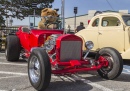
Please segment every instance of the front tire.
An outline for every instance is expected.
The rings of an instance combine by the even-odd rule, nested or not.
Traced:
[[[108,60],[108,66],[107,67],[103,67],[97,71],[99,75],[103,78],[111,80],[117,78],[121,73],[123,69],[123,62],[122,58],[120,54],[116,49],[108,47],[104,48],[102,48],[98,53],[96,56],[96,60],[97,59],[101,56]]]
[[[31,85],[37,90],[40,91],[44,91],[48,86],[50,82],[51,76],[51,66],[49,58],[45,50],[41,48],[36,48],[38,49],[34,49],[31,54],[28,61],[28,74]]]
[[[19,38],[15,35],[9,35],[8,37],[7,35],[5,46],[5,54],[7,61],[12,61],[10,62],[14,61],[18,61],[19,59],[21,46]]]

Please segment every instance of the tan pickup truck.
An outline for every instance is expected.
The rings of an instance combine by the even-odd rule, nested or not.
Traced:
[[[130,59],[130,14],[119,13],[113,12],[108,12],[110,13],[105,13],[99,14],[93,17],[90,22],[86,29],[84,29],[76,33],[76,35],[80,36],[83,39],[84,43],[89,40],[93,41],[94,45],[93,51],[97,51],[102,48],[108,47],[115,48],[121,55],[123,59]],[[85,50],[85,46],[83,46],[83,50]]]

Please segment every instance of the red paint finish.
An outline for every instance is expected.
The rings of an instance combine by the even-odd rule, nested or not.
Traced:
[[[63,34],[63,31],[64,30],[41,30],[33,29],[28,32],[23,32],[22,27],[19,27],[19,31],[15,33],[19,37],[20,41],[20,42],[22,46],[25,50],[26,57],[28,58],[30,55],[31,48],[35,47],[39,47],[46,41],[47,37],[53,34],[62,34],[64,35],[60,36],[56,39],[56,46],[55,46],[56,48],[52,50],[52,51],[48,53],[51,54],[52,54],[56,52],[56,59],[51,59],[50,57],[50,60],[52,67],[58,68],[56,70],[52,70],[52,73],[55,74],[60,74],[73,73],[81,71],[88,71],[97,70],[101,68],[102,67],[107,67],[109,64],[108,60],[102,56],[99,57],[99,59],[94,61],[95,63],[95,65],[93,65],[88,61],[90,60],[84,60],[82,57],[82,46],[81,47],[81,51],[79,51],[81,54],[80,53],[81,59],[79,60],[68,60],[65,62],[61,62],[60,59],[60,54],[61,42],[64,41],[81,41],[81,45],[82,43],[82,39],[79,37],[75,35],[65,34],[67,35]]]
[[[30,52],[31,48],[36,47],[38,47],[42,45],[46,39],[46,38],[52,34],[63,34],[63,30],[41,30],[33,29],[28,32],[24,32],[22,31],[22,27],[19,27],[18,30],[18,32],[16,32],[16,35],[19,37],[20,41],[21,44],[24,49],[28,52]]]
[[[108,67],[109,63],[107,59],[102,56],[100,56],[98,60],[99,60],[100,64],[102,64],[104,67]]]
[[[58,39],[56,40],[56,53],[58,54],[56,55],[56,59],[60,61],[59,57],[60,58],[60,47],[61,47],[61,41],[81,41],[83,43],[81,38],[75,35],[68,34],[58,37]],[[82,46],[81,46],[81,51],[80,52],[81,53],[81,59],[82,59]],[[82,45],[82,44],[81,44]]]
[[[58,70],[52,70],[52,73],[55,74],[62,74],[62,75],[70,73],[74,73],[84,71],[95,71],[102,68],[103,67],[107,67],[109,64],[108,59],[107,61],[104,57],[100,56],[98,60],[95,60],[96,65],[91,65],[89,61],[90,60],[71,60],[68,62],[55,62],[53,63],[52,61],[52,65],[54,66],[57,65],[60,69],[60,67],[64,69]]]
[[[52,73],[55,74],[64,74],[62,75],[69,73],[74,73],[84,71],[91,71],[100,69],[102,66],[103,65],[97,65],[99,66],[94,66],[90,68],[91,67],[85,67],[77,68],[73,68],[60,70],[52,70]]]

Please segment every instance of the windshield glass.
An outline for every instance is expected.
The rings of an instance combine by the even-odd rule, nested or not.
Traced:
[[[31,16],[29,17],[29,21],[30,25],[29,23],[30,28],[34,28],[38,27],[38,24],[41,19],[41,17],[39,16]]]
[[[123,15],[122,17],[124,21],[124,23],[128,26],[130,26],[130,15]]]
[[[51,28],[54,29],[62,29],[62,27],[61,18],[59,17],[53,17],[57,20],[53,21],[55,22],[49,23],[48,24],[49,20],[47,20],[51,17],[43,17],[35,15],[36,16],[32,15],[30,16],[29,17],[29,25],[31,29],[36,29],[34,28],[38,29],[38,25],[39,23],[42,19],[43,18],[45,22],[43,23],[42,21],[43,26],[46,26],[47,28],[45,29],[51,29],[49,28],[48,27],[48,26],[52,26],[53,27],[54,25],[55,28]],[[56,26],[57,27],[55,27],[55,26]]]

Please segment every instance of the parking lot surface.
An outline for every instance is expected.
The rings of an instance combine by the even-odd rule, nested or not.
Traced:
[[[52,75],[51,81],[49,87],[45,90],[48,91],[130,91],[130,67],[125,65],[122,73],[117,79],[113,80],[106,80],[101,78],[97,73],[98,72],[87,72],[76,74],[69,76],[56,76]],[[5,54],[4,53],[0,53],[0,91],[36,91],[31,85],[28,78],[27,69],[27,62],[23,60],[19,60],[18,62],[7,62],[5,58]]]

